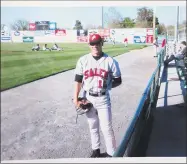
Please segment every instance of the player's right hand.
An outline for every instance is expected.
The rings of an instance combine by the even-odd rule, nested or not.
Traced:
[[[74,98],[73,102],[76,107],[79,108],[82,103],[82,102],[75,99]]]

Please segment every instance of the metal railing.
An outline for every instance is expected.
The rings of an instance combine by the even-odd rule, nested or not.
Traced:
[[[157,61],[158,62],[157,67],[151,77],[145,90],[144,91],[137,108],[134,116],[122,140],[119,146],[115,152],[113,156],[114,157],[133,156],[139,156],[138,153],[138,146],[140,142],[141,138],[141,136],[149,123],[152,117],[152,109],[156,107],[157,97],[158,99],[158,93],[160,86],[161,81],[160,83],[161,76],[160,78],[161,67],[163,64],[166,48],[162,48],[160,52],[157,53],[158,58]]]

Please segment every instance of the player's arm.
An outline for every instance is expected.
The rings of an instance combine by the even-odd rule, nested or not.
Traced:
[[[81,59],[79,59],[76,66],[75,73],[75,78],[74,82],[75,80],[74,92],[73,101],[76,106],[79,106],[80,105],[78,101],[79,94],[82,86],[83,74],[83,69]]]
[[[81,75],[76,74],[75,77],[75,86],[74,97],[74,101],[78,101],[78,97],[81,89],[83,76]]]
[[[112,78],[113,76],[112,81],[112,88],[114,88],[118,86],[122,83],[121,73],[118,62],[114,59],[113,58],[114,61],[112,65]]]
[[[120,85],[122,82],[121,75],[120,77],[114,78],[112,80],[112,88],[114,88]]]

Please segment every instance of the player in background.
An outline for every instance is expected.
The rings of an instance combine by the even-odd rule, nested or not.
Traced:
[[[51,50],[62,51],[64,49],[61,48],[55,43],[51,49]]]
[[[51,51],[51,49],[49,48],[47,48],[47,44],[46,43],[43,47],[43,51]]]
[[[100,150],[100,141],[99,126],[103,134],[106,146],[106,150],[107,154],[106,157],[112,157],[116,149],[116,142],[112,125],[112,117],[110,96],[109,91],[113,88],[118,86],[122,83],[121,76],[121,72],[117,61],[102,51],[103,41],[99,34],[94,34],[89,36],[89,45],[91,53],[85,55],[80,58],[77,63],[75,71],[75,80],[74,99],[74,103],[76,107],[80,107],[80,103],[78,100],[79,94],[82,88],[85,97],[93,104],[93,108],[86,114],[89,126],[91,137],[92,151],[91,158],[101,157]]]
[[[38,43],[36,46],[32,47],[32,51],[39,51],[40,49],[40,47]]]
[[[126,48],[128,44],[128,40],[126,36],[124,39],[124,44]]]

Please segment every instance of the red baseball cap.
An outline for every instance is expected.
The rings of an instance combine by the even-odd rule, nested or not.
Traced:
[[[90,35],[89,39],[89,43],[92,44],[96,44],[102,42],[102,39],[100,35],[98,34],[94,34]]]

